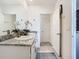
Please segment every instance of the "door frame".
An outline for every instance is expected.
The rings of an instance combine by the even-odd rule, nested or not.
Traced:
[[[62,22],[63,10],[63,5],[61,3],[59,7],[60,8],[59,11],[59,16],[60,20],[59,18],[60,22],[60,39],[59,37],[60,41],[60,52],[59,50],[60,55],[58,56],[62,57],[62,43],[63,45],[62,36],[63,33],[62,28]]]
[[[72,26],[72,59],[76,59],[76,0],[72,0],[72,22],[71,20],[72,24],[71,23]]]
[[[71,9],[72,13],[72,19],[71,21],[72,25],[71,23],[72,29],[72,59],[76,59],[76,0],[72,0],[72,11]],[[60,29],[60,57],[62,57],[62,20],[60,15],[60,26],[61,24]],[[62,5],[62,7],[63,7],[63,6]],[[63,14],[62,13],[62,15],[63,15]]]

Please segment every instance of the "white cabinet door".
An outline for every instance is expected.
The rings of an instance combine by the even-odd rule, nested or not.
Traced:
[[[0,46],[0,59],[30,59],[30,47],[24,46]]]

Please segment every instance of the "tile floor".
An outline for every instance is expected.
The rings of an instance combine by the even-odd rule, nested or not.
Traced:
[[[49,44],[51,43],[41,43],[41,47],[38,49],[37,53],[54,53],[54,51],[51,45]]]
[[[44,53],[38,53],[36,57],[36,59],[57,59],[55,55],[54,54]]]
[[[51,43],[41,43],[41,47],[39,48],[37,52],[36,59],[57,59],[54,53],[54,51],[51,45],[49,44]]]

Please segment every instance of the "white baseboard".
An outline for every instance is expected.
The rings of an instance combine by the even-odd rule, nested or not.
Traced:
[[[60,58],[53,47],[54,53],[56,55],[57,59],[63,59],[61,56]]]

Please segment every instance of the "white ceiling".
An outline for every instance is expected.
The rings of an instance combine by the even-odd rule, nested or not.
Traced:
[[[23,0],[0,0],[0,5],[4,6],[9,5],[20,5],[25,1]]]
[[[33,5],[46,6],[54,6],[57,0],[35,0],[29,1],[31,0],[26,0],[29,5]]]
[[[0,5],[20,5],[24,3],[25,1],[29,4],[27,5],[33,5],[46,6],[53,6],[56,2],[56,0],[31,0],[33,1],[27,0],[0,0]]]
[[[4,7],[10,8],[8,7],[12,8],[18,6],[22,6],[21,9],[22,7],[26,8],[27,8],[25,4],[27,3],[28,5],[33,6],[41,6],[47,8],[49,8],[50,10],[50,6],[52,10],[52,7],[53,9],[55,5],[57,0],[31,0],[33,1],[27,0],[0,0],[0,8],[6,8]],[[26,7],[24,7],[24,6],[25,6]]]

